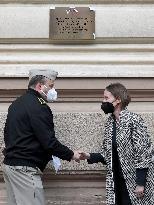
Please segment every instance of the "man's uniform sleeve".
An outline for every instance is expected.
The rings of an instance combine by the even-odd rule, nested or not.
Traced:
[[[75,153],[66,146],[60,143],[55,136],[54,126],[53,121],[53,117],[52,113],[50,109],[47,105],[42,105],[40,108],[40,112],[35,113],[31,114],[31,124],[37,139],[38,139],[44,149],[48,153],[49,157],[50,155],[54,155],[64,160],[70,161],[71,160],[73,155]]]

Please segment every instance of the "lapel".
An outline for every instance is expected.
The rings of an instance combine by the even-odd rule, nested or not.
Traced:
[[[112,115],[110,115],[108,119],[106,130],[106,137],[107,147],[107,151],[111,149],[112,149],[112,143],[113,129],[113,122],[114,120]]]
[[[127,141],[128,138],[129,140],[129,136],[126,135],[129,133],[129,112],[126,108],[125,110],[122,110],[120,114],[120,118],[118,123],[116,123],[116,136],[117,148],[118,154],[120,158],[122,157],[123,159],[124,154]],[[110,115],[107,122],[106,131],[106,137],[105,135],[106,141],[106,145],[107,157],[110,162],[110,168],[112,171],[112,145],[113,129],[113,125],[114,117],[111,115]]]
[[[120,117],[118,124],[117,122],[116,131],[116,136],[117,148],[119,156],[124,152],[126,147],[128,144],[128,143],[130,136],[130,130],[129,125],[130,123],[129,112],[126,107],[126,109],[122,110],[119,117]]]
[[[112,144],[113,128],[113,117],[114,116],[110,115],[107,122],[105,135],[106,147],[106,157],[108,161],[108,170],[110,170],[112,174]]]

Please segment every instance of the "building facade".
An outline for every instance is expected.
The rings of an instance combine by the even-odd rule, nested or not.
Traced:
[[[154,138],[154,0],[56,0],[0,0],[0,116],[1,120],[0,129],[0,146],[3,147],[3,129],[8,107],[11,102],[26,91],[27,87],[29,70],[34,68],[41,69],[51,68],[58,71],[59,75],[55,85],[58,92],[58,101],[50,104],[54,114],[55,126],[57,136],[62,142],[75,149],[83,149],[86,151],[100,151],[103,133],[103,126],[105,118],[100,109],[104,89],[110,82],[122,82],[129,90],[133,100],[128,109],[137,112],[141,112],[147,123],[149,131]],[[91,40],[78,39],[77,41],[71,40],[62,40],[60,41],[50,38],[50,10],[56,7],[88,7],[95,12],[95,39]],[[68,177],[76,175],[76,181],[80,181],[81,183],[85,180],[92,179],[98,183],[98,187],[104,188],[104,184],[99,186],[98,180],[103,179],[102,173],[105,173],[105,168],[100,165],[89,166],[84,162],[79,165],[75,163],[63,163],[59,180],[66,178],[72,182],[73,179]],[[45,179],[55,180],[55,175],[51,175],[47,169]]]

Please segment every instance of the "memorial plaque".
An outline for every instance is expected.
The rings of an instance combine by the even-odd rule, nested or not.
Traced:
[[[83,7],[77,7],[73,8],[65,7],[56,7],[55,9],[51,9],[50,12],[50,29],[49,38],[55,40],[82,40],[80,39],[90,40],[95,39],[95,11],[91,10],[89,9],[91,8]]]

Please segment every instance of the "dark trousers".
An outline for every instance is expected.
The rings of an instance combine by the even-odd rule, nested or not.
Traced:
[[[114,204],[119,205],[132,205],[129,195],[125,182],[124,178],[120,177],[119,178],[118,180],[116,177],[115,182],[115,197],[116,203]]]

